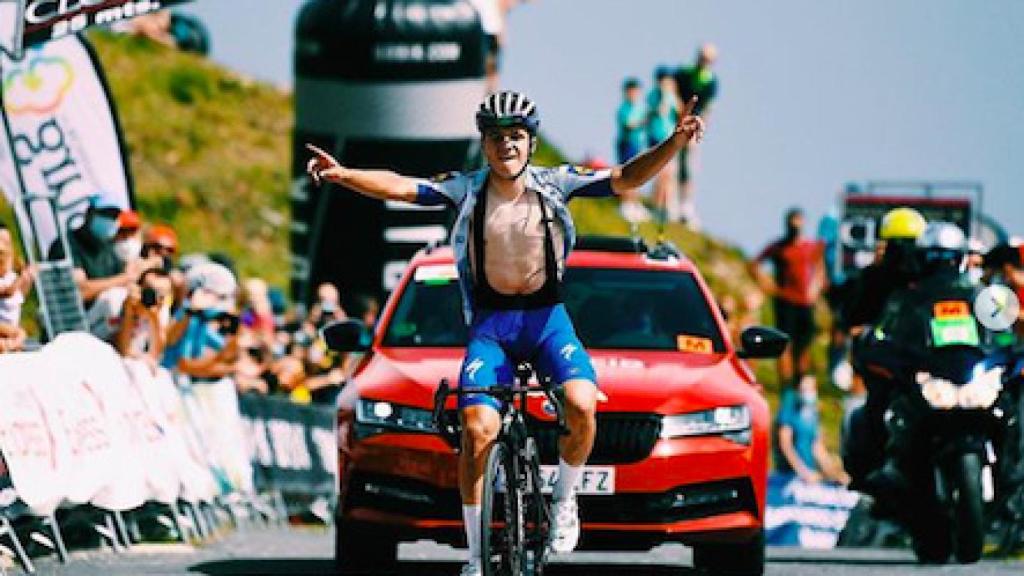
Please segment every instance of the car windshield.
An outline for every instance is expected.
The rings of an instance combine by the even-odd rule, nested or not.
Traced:
[[[709,306],[693,275],[682,271],[610,269],[606,268],[570,268],[565,275],[564,300],[583,344],[588,348],[664,350],[712,350],[720,353],[726,351],[723,338]],[[384,346],[405,347],[461,347],[466,345],[467,330],[462,320],[461,301],[453,266],[420,266],[402,294],[383,340]]]

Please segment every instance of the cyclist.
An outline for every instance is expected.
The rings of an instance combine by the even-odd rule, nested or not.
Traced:
[[[536,104],[519,92],[504,91],[486,96],[475,116],[488,166],[466,174],[450,173],[430,181],[405,177],[386,170],[363,170],[344,167],[329,154],[308,144],[314,155],[306,169],[315,181],[338,184],[377,199],[402,200],[423,205],[446,205],[458,211],[451,237],[457,263],[465,319],[469,327],[469,341],[460,374],[460,387],[473,388],[512,383],[515,362],[528,359],[563,392],[568,434],[560,440],[559,478],[554,489],[553,516],[549,545],[553,552],[571,552],[577,544],[580,529],[574,487],[595,440],[596,374],[560,299],[560,285],[565,262],[575,240],[575,228],[566,204],[570,198],[608,196],[635,189],[649,180],[684,147],[703,136],[703,121],[692,113],[697,98],[692,99],[667,138],[622,166],[597,171],[571,166],[543,168],[530,165],[540,120]],[[459,461],[459,480],[470,560],[463,568],[462,575],[480,574],[480,499],[486,457],[500,430],[499,403],[491,395],[461,395],[462,445]]]

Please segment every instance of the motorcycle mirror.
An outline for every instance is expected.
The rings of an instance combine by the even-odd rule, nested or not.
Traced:
[[[326,325],[321,329],[320,334],[329,350],[337,352],[360,352],[369,350],[372,342],[372,336],[370,332],[362,321],[353,319],[349,319],[341,321],[333,322]]]
[[[754,359],[777,358],[783,353],[789,342],[789,337],[784,333],[773,328],[758,326],[753,326],[744,330],[741,335],[741,346],[738,352],[738,357],[746,359]]]

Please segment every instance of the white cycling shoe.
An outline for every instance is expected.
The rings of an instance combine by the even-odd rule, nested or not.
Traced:
[[[579,521],[577,500],[573,497],[563,500],[553,500],[552,505],[552,515],[554,519],[549,536],[548,547],[548,553],[563,554],[572,552],[577,546],[580,535],[580,521]]]
[[[480,563],[471,561],[464,564],[459,575],[460,576],[482,576],[482,568]]]

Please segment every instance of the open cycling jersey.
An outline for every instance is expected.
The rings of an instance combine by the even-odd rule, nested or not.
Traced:
[[[466,324],[472,321],[475,305],[474,300],[475,282],[469,257],[470,226],[478,199],[485,193],[489,169],[485,168],[470,173],[450,173],[432,180],[423,180],[418,183],[416,203],[422,205],[446,205],[459,210],[451,234],[451,242],[455,255]],[[575,228],[566,203],[574,197],[604,197],[613,195],[610,170],[593,170],[578,166],[564,165],[554,168],[528,166],[524,174],[527,190],[538,194],[545,208],[549,209],[565,233],[564,252],[561,258],[563,265],[575,242]],[[561,266],[558,272],[559,279],[563,271]]]

